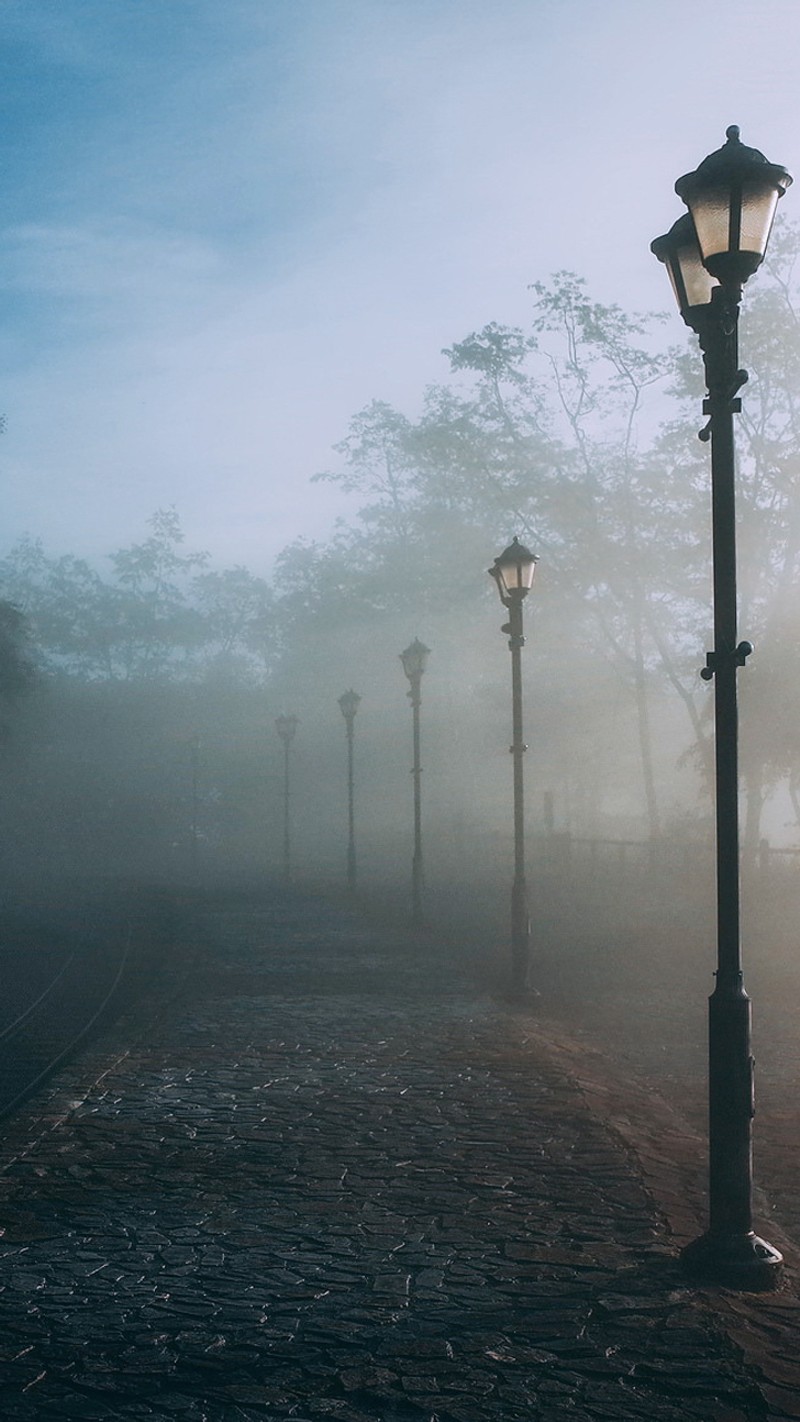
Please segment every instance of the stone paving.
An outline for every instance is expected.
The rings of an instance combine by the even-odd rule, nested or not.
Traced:
[[[312,1422],[583,1422],[588,1419],[723,1422],[800,1415],[791,1372],[770,1381],[732,1335],[713,1297],[688,1287],[676,1263],[675,1243],[633,1154],[507,1006],[478,993],[430,943],[370,927],[346,911],[285,895],[268,902],[217,903],[195,913],[192,946],[177,945],[170,1001],[142,1030],[141,1007],[120,1023],[21,1118],[6,1125],[0,1187],[0,1416],[4,1419],[180,1419],[215,1422],[268,1418]],[[770,1306],[791,1322],[797,1299],[789,1292]]]

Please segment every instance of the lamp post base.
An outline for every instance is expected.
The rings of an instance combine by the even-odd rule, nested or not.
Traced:
[[[775,1289],[780,1282],[783,1266],[783,1257],[780,1252],[753,1232],[727,1233],[709,1231],[683,1249],[681,1259],[686,1271],[699,1282],[721,1285],[733,1289],[758,1292]]]
[[[529,981],[531,946],[531,928],[525,875],[519,872],[515,875],[511,897],[511,988],[518,993],[524,993],[530,990]]]

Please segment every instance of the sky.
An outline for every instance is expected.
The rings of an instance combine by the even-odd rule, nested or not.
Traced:
[[[672,185],[740,124],[743,140],[797,173],[800,168],[800,0],[761,0],[756,12],[747,0],[459,0],[0,0],[0,295],[0,408],[7,422],[0,440],[0,554],[25,534],[41,538],[49,555],[72,553],[95,560],[146,535],[146,519],[158,508],[176,506],[190,547],[208,549],[216,566],[242,565],[269,576],[278,552],[299,537],[324,540],[353,507],[334,485],[310,483],[313,474],[338,466],[335,447],[355,413],[377,398],[414,415],[426,385],[449,377],[442,349],[490,321],[525,325],[531,305],[530,284],[564,268],[586,277],[593,297],[632,309],[670,309],[669,284],[648,246],[683,210]]]

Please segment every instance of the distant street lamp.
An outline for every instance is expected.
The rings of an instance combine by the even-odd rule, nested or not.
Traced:
[[[193,733],[190,740],[191,786],[191,839],[190,843],[192,880],[196,882],[199,876],[199,768],[201,741],[199,734]]]
[[[508,634],[512,661],[512,727],[514,842],[514,875],[511,900],[511,966],[512,990],[523,993],[529,986],[530,954],[530,922],[525,869],[525,841],[523,757],[527,748],[523,738],[522,707],[521,652],[524,645],[522,604],[533,583],[537,558],[516,538],[495,560],[488,573],[495,581],[502,604],[509,610],[509,621],[500,629]]]
[[[714,645],[701,676],[715,682],[715,743],[718,966],[714,991],[709,1001],[709,1229],[683,1252],[686,1265],[696,1273],[735,1288],[761,1289],[774,1287],[781,1273],[782,1255],[754,1233],[752,1225],[752,1127],[754,1092],[750,1001],[743,984],[740,935],[737,672],[753,649],[749,642],[737,642],[734,452],[734,415],[742,409],[738,393],[748,377],[738,366],[738,318],[743,284],[757,270],[764,257],[778,201],[792,180],[787,171],[740,142],[738,127],[727,129],[727,143],[674,185],[689,209],[665,236],[654,240],[651,250],[666,265],[684,322],[697,333],[704,360],[707,394],[702,410],[709,418],[699,437],[711,443]]]
[[[354,795],[354,719],[362,697],[351,689],[337,700],[345,720],[348,755],[347,781],[348,785],[348,839],[347,862],[347,881],[350,892],[354,892],[356,887],[356,859],[355,836]]]
[[[421,680],[426,668],[430,650],[417,637],[400,655],[404,672],[410,683],[409,698],[411,702],[413,721],[413,767],[412,772],[414,783],[414,850],[412,864],[412,922],[416,927],[421,926],[423,919],[422,901],[423,875],[421,820],[420,710],[421,702]]]
[[[284,746],[284,826],[283,851],[284,881],[289,884],[291,877],[290,797],[290,747],[295,735],[299,720],[295,715],[280,715],[275,722],[276,728]]]

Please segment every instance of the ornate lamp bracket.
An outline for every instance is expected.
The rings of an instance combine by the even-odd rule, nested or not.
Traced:
[[[700,675],[703,680],[710,681],[716,671],[727,663],[731,663],[735,666],[745,666],[747,657],[753,653],[754,649],[753,645],[747,641],[741,641],[734,650],[722,652],[714,651],[707,653],[706,666],[701,669]]]
[[[500,631],[509,636],[509,646],[511,649],[522,648],[526,645],[526,639],[524,635],[513,631],[511,621],[502,625]]]
[[[711,439],[715,417],[728,413],[735,414],[741,413],[742,403],[737,393],[750,379],[747,370],[738,369],[728,388],[708,396],[703,402],[702,412],[709,416],[708,422],[698,433],[698,438],[705,443]]]

